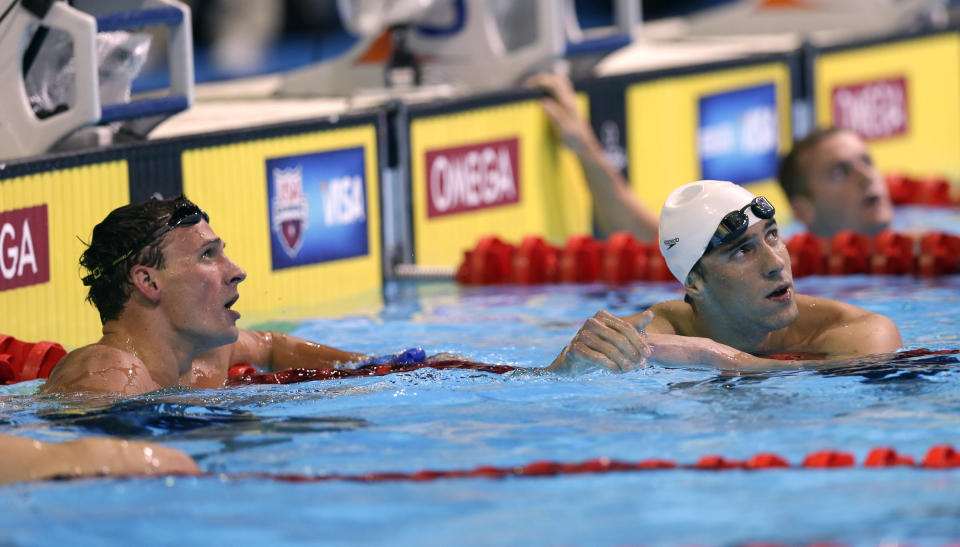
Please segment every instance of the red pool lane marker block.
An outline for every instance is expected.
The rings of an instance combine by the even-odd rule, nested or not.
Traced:
[[[639,241],[631,234],[627,232],[616,232],[608,238],[604,247],[602,261],[602,280],[611,284],[624,284],[632,281],[643,280],[647,278],[647,270],[649,259],[652,249],[650,245]]]
[[[736,460],[728,460],[721,456],[717,455],[707,455],[700,458],[697,463],[692,466],[693,468],[703,470],[717,470],[740,469],[744,468],[745,462]]]
[[[950,185],[949,181],[942,177],[929,177],[920,181],[920,192],[918,198],[918,203],[926,205],[941,206],[948,206],[953,204],[950,194]]]
[[[822,239],[807,232],[797,234],[788,240],[787,247],[791,260],[793,276],[797,278],[806,276],[823,274],[826,270],[826,244]]]
[[[514,256],[513,270],[515,282],[526,285],[555,283],[558,275],[558,260],[559,250],[545,241],[542,237],[528,236],[523,239]]]
[[[744,468],[750,470],[770,469],[781,468],[789,468],[790,464],[785,459],[778,455],[773,453],[758,453],[744,463]]]
[[[826,273],[833,275],[844,275],[869,273],[870,269],[871,243],[871,237],[851,231],[840,231],[830,239],[830,250],[827,259]]]
[[[471,251],[467,251],[456,275],[456,279],[463,284],[475,284],[480,285],[499,284],[511,282],[513,277],[513,266],[515,247],[494,236],[487,236],[480,239],[476,247]]]
[[[601,273],[601,267],[604,245],[592,237],[580,235],[570,237],[561,251],[558,261],[558,281],[564,283],[589,283],[599,280]]]
[[[922,463],[922,467],[934,469],[950,469],[960,467],[960,453],[951,445],[937,445],[929,449]]]
[[[919,179],[892,172],[886,176],[887,183],[892,203],[898,205],[918,204],[939,206],[960,205],[960,196],[955,200],[950,197],[950,183],[945,177],[935,176]]]
[[[870,273],[881,275],[905,275],[915,273],[917,261],[914,254],[915,243],[914,238],[888,230],[886,230],[874,237],[872,254],[870,264]]]
[[[902,174],[896,173],[888,173],[885,177],[888,186],[891,202],[895,205],[902,205],[911,203],[913,198],[917,194],[916,181]]]
[[[809,468],[831,468],[850,467],[855,465],[855,460],[853,454],[829,450],[811,453],[803,461],[802,467]]]
[[[915,461],[913,457],[899,454],[893,449],[888,447],[877,447],[870,451],[863,463],[864,467],[882,467],[905,466],[915,466]]]
[[[928,277],[955,274],[960,273],[960,237],[949,234],[939,233],[928,233],[921,237],[919,254],[917,258],[917,270],[920,275]]]
[[[33,380],[40,378],[48,378],[54,368],[67,353],[61,345],[53,342],[44,342],[30,343],[21,341],[9,335],[0,335],[0,383],[10,384]]]

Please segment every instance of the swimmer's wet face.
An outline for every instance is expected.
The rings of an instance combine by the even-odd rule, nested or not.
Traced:
[[[825,137],[818,144],[801,155],[798,159],[804,167],[803,172],[809,195],[806,206],[796,207],[798,216],[818,235],[829,236],[841,230],[851,230],[868,234],[875,234],[888,227],[892,220],[893,210],[888,188],[882,176],[874,165],[866,143],[857,134],[843,130]]]
[[[91,243],[80,259],[81,265],[91,272],[88,300],[96,306],[103,322],[119,319],[136,290],[133,275],[138,267],[150,269],[151,274],[164,271],[170,260],[181,260],[196,250],[197,283],[204,286],[210,283],[199,272],[204,271],[211,276],[210,266],[217,270],[222,282],[206,294],[185,299],[179,304],[184,308],[168,310],[172,318],[201,337],[208,330],[218,341],[237,336],[232,317],[229,327],[214,326],[237,314],[228,308],[236,297],[236,285],[246,274],[223,254],[223,246],[208,224],[206,214],[183,196],[170,199],[153,199],[116,208],[94,228]],[[187,230],[201,239],[192,239],[195,248],[184,248],[182,240]],[[169,297],[177,300],[184,290],[177,288]],[[219,313],[219,318],[208,317],[215,307]],[[189,325],[198,321],[207,325],[194,328]],[[190,309],[197,317],[183,317]],[[182,263],[176,272],[187,274]],[[172,251],[167,247],[179,241]],[[166,311],[170,306],[166,302],[162,304]],[[208,243],[212,248],[199,249]],[[216,307],[211,302],[222,300]],[[180,287],[175,282],[171,288]]]
[[[692,272],[690,283],[697,290],[704,309],[718,310],[730,324],[741,325],[746,328],[751,325],[769,331],[780,329],[792,323],[797,317],[798,311],[793,288],[790,258],[785,244],[780,237],[776,221],[772,218],[756,223],[744,231],[740,236],[709,251],[700,260],[700,265],[696,272]]]
[[[238,331],[235,324],[240,314],[231,308],[239,297],[238,286],[246,277],[245,271],[227,257],[224,251],[225,245],[204,219],[195,224],[173,230],[163,236],[165,242],[163,248],[165,267],[152,271],[159,296],[156,304],[164,313],[172,328],[198,348],[211,348],[233,342],[237,339]]]

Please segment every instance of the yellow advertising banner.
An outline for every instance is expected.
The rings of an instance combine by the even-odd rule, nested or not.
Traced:
[[[785,61],[712,70],[680,76],[671,76],[636,83],[628,87],[626,93],[627,147],[631,184],[634,193],[658,213],[668,194],[682,184],[702,179],[732,180],[769,199],[778,210],[778,221],[787,222],[792,218],[787,200],[775,179],[778,158],[791,146],[790,89],[789,69]]]
[[[956,183],[960,180],[960,32],[947,33],[822,53],[816,60],[814,68],[816,119],[819,126],[841,125],[855,130],[868,140],[875,163],[882,172],[897,172],[919,177],[944,176]]]
[[[96,309],[85,301],[88,292],[81,282],[79,259],[86,246],[81,241],[89,241],[94,227],[112,210],[129,202],[128,169],[126,161],[114,161],[40,173],[0,181],[0,316],[0,334],[10,335],[28,342],[55,341],[70,349],[94,342],[101,336],[101,325]]]
[[[370,310],[382,302],[382,279],[379,181],[376,128],[373,123],[184,151],[182,157],[184,193],[210,214],[212,227],[227,244],[226,253],[248,273],[241,286],[238,307],[245,325]]]
[[[494,235],[516,244],[526,235],[539,235],[558,243],[570,235],[590,232],[592,203],[577,159],[554,135],[537,99],[517,102],[456,112],[413,117],[410,126],[411,180],[413,203],[414,246],[417,264],[426,265],[458,265],[466,249],[472,248],[481,236]],[[586,112],[586,101],[581,95],[579,107]]]

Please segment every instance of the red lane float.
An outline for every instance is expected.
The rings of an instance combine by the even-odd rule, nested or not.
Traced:
[[[331,380],[356,377],[380,376],[426,368],[431,368],[439,370],[458,369],[502,374],[521,368],[508,365],[498,365],[462,360],[440,360],[431,362],[412,363],[396,362],[364,365],[351,369],[305,369],[301,368],[287,369],[275,372],[262,373],[248,363],[237,363],[230,367],[226,386],[261,384],[285,384],[323,380]],[[959,349],[935,350],[920,348],[897,352],[895,359],[940,355],[950,355],[960,353]],[[823,359],[825,354],[814,354],[799,353],[795,354],[768,354],[764,357],[786,360],[803,359]]]
[[[42,378],[48,378],[54,367],[68,352],[59,344],[51,342],[44,342],[30,343],[21,341],[11,336],[0,334],[0,381],[6,385]]]
[[[454,369],[472,370],[497,374],[503,374],[518,368],[507,365],[496,365],[460,360],[438,360],[438,361],[419,363],[391,363],[368,365],[354,369],[309,369],[299,368],[287,369],[275,372],[260,373],[248,363],[238,363],[230,367],[226,386],[258,384],[286,384],[322,380],[329,380],[358,377],[380,376],[402,372],[407,372],[423,368],[430,368],[439,370]]]
[[[604,242],[584,235],[571,236],[563,247],[552,246],[541,237],[527,236],[518,247],[493,236],[482,237],[474,249],[466,251],[455,278],[461,283],[469,285],[575,283],[603,282],[616,285],[637,281],[669,281],[673,278],[656,243],[638,241],[629,233],[617,232]],[[796,278],[812,275],[848,275],[853,274],[942,276],[960,273],[960,237],[943,233],[928,233],[917,237],[886,230],[873,237],[844,230],[826,240],[807,233],[796,234],[786,243],[791,259],[793,273]]]
[[[889,190],[891,200],[894,205],[908,205],[913,204],[939,206],[960,206],[960,194],[955,193],[951,196],[951,186],[949,181],[944,177],[935,176],[923,178],[915,178],[897,173],[891,173],[886,176],[886,180]]]
[[[217,474],[212,476],[235,480],[251,478],[291,482],[314,482],[333,481],[372,482],[402,481],[423,482],[445,479],[501,479],[509,477],[552,477],[564,475],[595,474],[622,472],[679,470],[684,471],[720,471],[807,470],[849,468],[856,468],[856,458],[850,453],[826,450],[812,453],[806,456],[801,465],[791,465],[785,458],[773,453],[759,453],[745,460],[730,460],[718,455],[706,455],[693,464],[679,464],[673,460],[652,458],[638,461],[620,461],[607,458],[597,458],[579,462],[557,462],[540,460],[517,466],[502,467],[483,465],[470,469],[450,470],[437,470],[429,469],[410,472],[376,472],[357,474],[328,474],[322,475],[278,474],[255,472],[226,475]],[[952,445],[938,445],[930,448],[919,465],[914,463],[914,458],[898,454],[892,448],[880,447],[872,449],[862,463],[863,468],[879,469],[898,466],[919,469],[960,469],[960,453]]]

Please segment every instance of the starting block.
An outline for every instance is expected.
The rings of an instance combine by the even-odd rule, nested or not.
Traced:
[[[0,159],[20,158],[44,153],[65,137],[84,126],[120,121],[171,115],[192,106],[194,89],[192,39],[189,7],[175,0],[143,0],[137,10],[116,12],[116,8],[126,9],[139,2],[120,2],[108,0],[79,0],[72,6],[61,0],[15,0],[0,13],[0,77],[6,84],[0,88]],[[171,84],[167,95],[130,101],[122,104],[101,104],[99,85],[99,64],[96,51],[96,36],[98,32],[136,29],[161,25],[169,28],[168,56]],[[56,29],[68,34],[73,44],[73,53],[76,72],[73,102],[65,109],[44,117],[37,116],[30,104],[24,83],[24,56],[31,39],[41,28]]]
[[[337,58],[288,73],[276,93],[280,96],[354,96],[358,92],[408,86],[451,86],[474,92],[490,91],[514,86],[525,76],[553,68],[555,62],[569,57],[602,54],[630,44],[640,20],[639,5],[635,0],[615,0],[615,25],[587,31],[579,26],[573,0],[529,0],[493,3],[488,0],[338,0],[338,8],[345,28],[359,39],[356,45]]]

